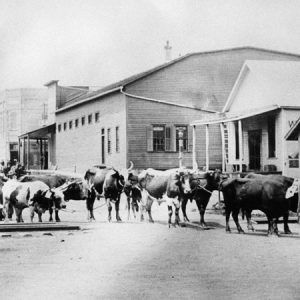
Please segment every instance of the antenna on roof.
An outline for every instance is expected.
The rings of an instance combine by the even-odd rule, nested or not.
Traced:
[[[166,44],[164,47],[165,51],[165,58],[166,62],[170,61],[172,59],[171,55],[172,57],[171,53],[172,47],[170,45],[168,40],[167,39]]]

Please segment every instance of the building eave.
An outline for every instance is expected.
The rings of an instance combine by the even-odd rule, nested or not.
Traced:
[[[123,86],[119,86],[119,87],[94,95],[91,97],[86,98],[82,100],[66,106],[60,108],[55,111],[56,114],[60,113],[73,108],[87,103],[98,98],[100,98],[107,95],[111,94],[115,92],[121,91],[122,87]]]

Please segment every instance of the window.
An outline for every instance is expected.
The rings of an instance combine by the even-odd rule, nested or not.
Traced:
[[[69,121],[69,129],[72,129],[73,122],[71,121],[73,120]]]
[[[235,147],[236,159],[239,159],[240,158],[239,147],[239,137],[238,122],[236,122],[234,123],[235,135]]]
[[[75,128],[77,128],[79,123],[79,120],[77,119],[75,119]]]
[[[64,131],[66,131],[67,127],[67,123],[65,122],[64,121],[63,128],[64,126]]]
[[[96,112],[95,115],[95,123],[98,123],[100,120],[100,116],[99,112]]]
[[[116,152],[119,152],[119,127],[116,127]]]
[[[111,130],[109,127],[107,130],[107,151],[109,155],[111,152]]]
[[[61,132],[61,124],[58,124],[58,132]]]
[[[84,115],[81,119],[81,125],[84,126],[85,124],[85,119]]]
[[[88,124],[91,124],[92,122],[92,114],[89,114],[88,117]]]
[[[176,149],[177,153],[179,150],[179,132],[183,133],[182,134],[182,142],[183,140],[182,147],[182,151],[187,151],[188,149],[188,135],[187,126],[176,126]]]
[[[157,152],[161,151],[165,151],[165,126],[163,125],[157,125],[153,126],[153,151]]]
[[[275,133],[275,116],[272,116],[268,117],[268,152],[269,158],[273,158],[276,156]]]

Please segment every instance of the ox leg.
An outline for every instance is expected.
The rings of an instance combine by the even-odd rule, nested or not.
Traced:
[[[189,220],[186,213],[186,206],[188,201],[188,197],[183,197],[181,206],[184,220],[184,222],[189,222]]]
[[[238,232],[239,233],[244,233],[244,231],[240,225],[239,222],[238,213],[239,215],[239,209],[234,209],[232,213],[232,216],[236,225]]]
[[[130,220],[130,209],[131,207],[130,202],[130,198],[128,195],[127,200],[127,207],[128,215],[127,220]],[[134,212],[133,205],[132,203],[132,209],[134,214]]]
[[[49,222],[53,222],[53,216],[52,218],[53,212],[53,208],[51,207],[49,207]]]
[[[243,210],[245,213],[247,221],[247,226],[248,230],[252,230],[254,232],[255,230],[252,223],[251,218],[251,211],[245,210]]]
[[[290,229],[288,225],[288,222],[289,212],[286,212],[283,216],[284,226],[284,230],[285,234],[292,234],[292,231],[291,233]]]
[[[274,236],[275,233],[278,237],[279,235],[279,234],[276,220],[271,217],[272,216],[267,215],[268,221],[268,236]]]
[[[141,222],[144,221],[144,215],[145,207],[141,202],[140,205],[139,209],[140,213],[140,220]]]
[[[30,212],[30,221],[33,222],[35,210],[35,207],[33,206],[29,206]]]
[[[196,200],[196,202],[200,215],[200,226],[204,227],[208,226],[207,225],[204,220],[204,216],[206,208],[207,202],[204,202],[199,199],[200,200]]]
[[[116,215],[116,219],[119,223],[120,222],[122,221],[119,214],[119,210],[120,200],[117,200],[115,204]]]
[[[171,226],[171,222],[173,211],[172,206],[170,205],[168,205],[168,217],[169,215],[168,221],[168,225],[170,229]]]
[[[56,222],[60,222],[61,221],[59,217],[59,210],[57,209],[55,209],[55,218]]]
[[[173,202],[175,206],[175,226],[177,225],[179,226],[180,219],[179,214],[180,205],[181,201],[179,199],[175,199]]]
[[[108,208],[108,221],[111,222],[111,217],[112,207],[110,199],[106,199],[106,203]]]
[[[135,220],[136,218],[136,214],[139,210],[139,208],[137,202],[135,201],[136,202],[132,202],[131,206],[132,204],[132,210],[134,217]]]
[[[226,205],[225,210],[226,218],[225,216],[226,224],[226,232],[229,233],[231,232],[230,226],[229,225],[229,221],[231,212],[231,208],[230,210]]]
[[[93,212],[93,208],[95,199],[95,197],[90,196],[86,198],[86,206],[88,214],[87,219],[89,220],[87,221],[95,220]]]
[[[42,220],[42,211],[40,208],[38,211],[38,220],[41,224]]]
[[[22,209],[18,208],[15,207],[16,220],[18,224],[19,223],[20,223],[22,219],[22,214],[21,216],[22,212]]]
[[[148,198],[146,205],[146,210],[148,214],[149,221],[150,223],[154,223],[154,221],[152,217],[151,207],[152,207],[153,202],[154,201]]]
[[[7,216],[9,220],[12,220],[12,217],[14,209],[11,203],[8,203],[7,208]]]

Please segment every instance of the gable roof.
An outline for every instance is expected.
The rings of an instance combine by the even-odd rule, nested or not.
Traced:
[[[116,89],[126,88],[126,86],[135,82],[163,69],[167,68],[177,63],[187,59],[193,56],[204,56],[234,51],[248,50],[252,50],[264,52],[272,54],[277,54],[295,57],[300,60],[300,55],[286,52],[283,52],[254,47],[245,46],[247,47],[240,47],[209,51],[199,52],[190,53],[163,64],[160,65],[145,71],[126,78],[124,79],[108,85],[98,90],[94,91],[86,91],[82,94],[70,99],[63,105],[65,106],[73,104],[77,102],[82,103],[84,102],[84,100],[94,99],[99,96],[110,93],[110,91],[116,91]],[[215,98],[215,95],[208,95],[209,98]],[[214,99],[217,101],[218,103],[218,99]]]
[[[255,90],[258,90],[258,93],[261,98],[260,101],[262,105],[295,106],[300,106],[299,100],[300,96],[300,61],[279,61],[269,60],[265,61],[261,60],[247,60],[244,64],[237,79],[225,105],[223,109],[223,112],[229,111],[239,92],[244,82],[246,77],[251,76],[255,78]]]

